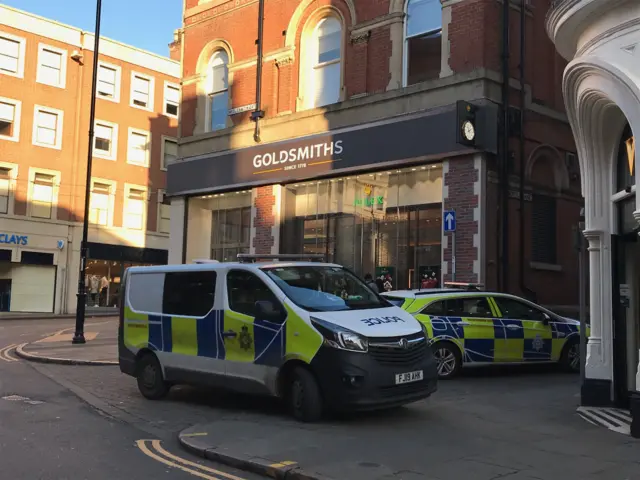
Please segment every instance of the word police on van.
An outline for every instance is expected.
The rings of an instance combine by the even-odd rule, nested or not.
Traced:
[[[325,412],[394,407],[426,398],[437,390],[437,367],[423,326],[413,317],[374,292],[361,280],[342,266],[314,261],[289,261],[302,256],[263,256],[239,255],[241,261],[230,263],[200,262],[196,264],[128,268],[124,276],[119,327],[119,361],[121,372],[136,377],[140,393],[148,399],[161,399],[175,384],[197,384],[231,389],[247,393],[277,396],[287,403],[294,417],[302,421],[317,421]]]

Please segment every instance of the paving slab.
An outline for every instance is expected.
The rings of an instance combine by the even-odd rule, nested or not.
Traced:
[[[52,363],[72,365],[117,365],[117,337],[118,319],[113,317],[101,319],[94,319],[85,323],[85,344],[72,344],[73,328],[62,330],[52,335],[33,342],[21,345],[16,348],[17,355],[28,360],[43,363]]]

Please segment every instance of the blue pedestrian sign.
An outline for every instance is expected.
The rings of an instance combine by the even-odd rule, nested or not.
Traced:
[[[455,232],[456,230],[456,215],[455,211],[451,210],[452,211],[444,211],[443,217],[444,223],[444,231],[447,232]]]

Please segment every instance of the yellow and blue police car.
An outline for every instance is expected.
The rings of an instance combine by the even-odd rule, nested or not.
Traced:
[[[425,325],[438,365],[438,378],[447,379],[455,377],[463,367],[493,364],[520,364],[557,362],[567,371],[578,372],[580,367],[580,322],[557,314],[525,299],[509,294],[480,291],[481,285],[468,284],[465,288],[444,288],[388,292],[382,295],[412,315]]]
[[[203,261],[194,264],[128,268],[123,279],[119,332],[119,361],[121,372],[136,377],[141,394],[150,399],[163,398],[173,384],[197,384],[225,388],[246,393],[271,395],[284,398],[296,419],[315,422],[327,410],[339,411],[387,408],[411,403],[429,396],[437,389],[437,363],[429,346],[426,329],[415,317],[381,297],[355,275],[340,265],[317,262],[286,261],[297,255],[259,255],[260,263],[253,255],[242,255],[239,262],[224,263]]]

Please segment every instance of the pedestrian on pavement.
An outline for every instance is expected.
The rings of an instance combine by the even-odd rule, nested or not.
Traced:
[[[380,293],[377,283],[374,281],[372,275],[369,273],[367,273],[364,278],[367,285],[376,293]]]

